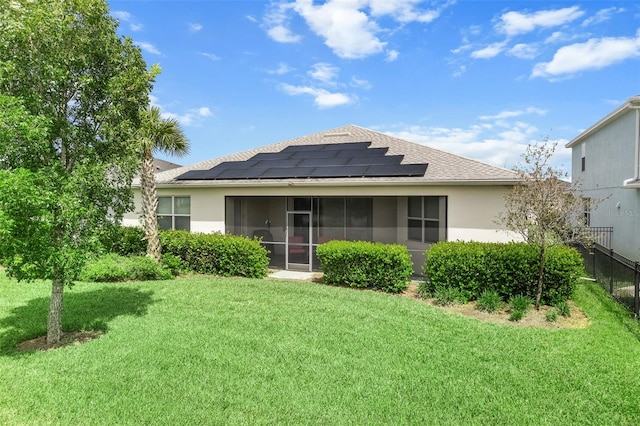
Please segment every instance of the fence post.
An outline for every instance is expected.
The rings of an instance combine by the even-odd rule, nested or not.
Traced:
[[[611,249],[609,250],[610,268],[609,274],[610,290],[610,294],[613,295],[614,289],[613,271],[614,267],[613,254],[613,250]]]
[[[634,316],[639,319],[640,311],[640,273],[639,264],[636,260],[634,267],[635,276],[634,283]]]

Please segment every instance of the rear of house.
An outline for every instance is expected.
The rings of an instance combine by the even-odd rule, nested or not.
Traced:
[[[167,229],[184,229],[194,232],[220,232],[261,238],[270,252],[271,267],[312,271],[320,266],[315,255],[316,246],[332,239],[371,241],[406,245],[413,257],[415,271],[420,273],[424,262],[424,251],[434,242],[450,240],[510,241],[515,237],[495,224],[495,218],[504,208],[503,194],[518,180],[514,172],[427,147],[356,126],[350,125],[159,173],[156,177],[159,199],[158,214],[161,227]],[[138,215],[131,214],[125,218],[125,224],[138,225]],[[139,189],[136,193],[136,207],[140,210]]]

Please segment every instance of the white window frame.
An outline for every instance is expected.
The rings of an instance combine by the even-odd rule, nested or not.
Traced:
[[[187,231],[190,231],[191,226],[190,222],[191,212],[191,196],[178,196],[172,195],[170,196],[158,196],[158,207],[159,209],[161,199],[171,199],[171,213],[164,213],[162,214],[157,211],[156,212],[158,219],[163,218],[171,218],[171,230],[176,230],[176,217],[185,217],[189,219],[188,223],[188,227]],[[189,213],[176,213],[176,199],[189,199]],[[168,228],[159,228],[162,229],[170,229]]]

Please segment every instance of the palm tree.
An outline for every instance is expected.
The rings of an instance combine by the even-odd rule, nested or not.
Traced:
[[[174,156],[181,157],[189,153],[189,142],[186,138],[177,120],[173,118],[161,118],[160,107],[152,106],[141,112],[141,125],[137,132],[137,137],[141,150],[141,169],[140,178],[142,201],[142,220],[147,242],[147,256],[157,261],[161,260],[161,249],[159,237],[157,214],[157,206],[158,202],[155,181],[154,159],[153,154],[159,152]]]

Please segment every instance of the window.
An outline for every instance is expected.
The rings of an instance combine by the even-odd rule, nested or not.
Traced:
[[[424,243],[433,243],[446,240],[446,207],[447,197],[443,196],[426,196],[424,197],[408,197],[408,239],[412,241],[416,241]]]
[[[162,196],[158,198],[157,214],[158,216],[158,224],[160,229],[179,230],[185,230],[190,231],[190,197],[186,196]]]
[[[586,167],[586,147],[585,143],[582,143],[581,146],[581,171],[585,171]]]
[[[589,198],[583,197],[583,208],[584,222],[583,222],[585,226],[590,227],[591,225],[591,199]]]

